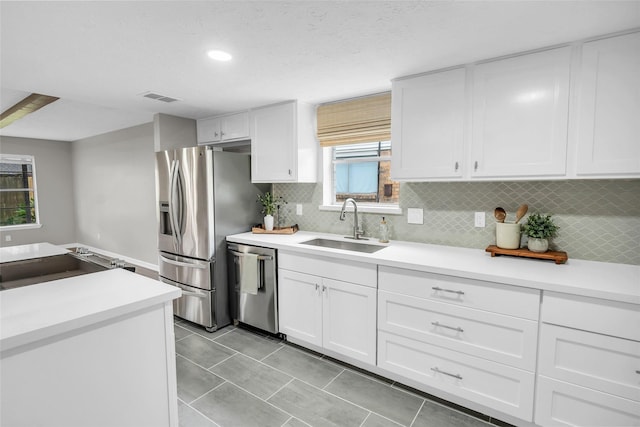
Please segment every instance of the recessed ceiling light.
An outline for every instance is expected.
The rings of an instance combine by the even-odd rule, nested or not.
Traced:
[[[232,58],[231,54],[227,53],[227,52],[219,50],[211,50],[207,52],[207,54],[210,58],[219,61],[230,61]]]

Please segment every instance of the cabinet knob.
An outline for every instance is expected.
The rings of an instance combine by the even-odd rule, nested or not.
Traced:
[[[221,136],[224,136],[226,134],[223,132],[221,132]]]
[[[459,168],[459,162],[456,161],[455,164],[455,172],[457,172]]]
[[[218,132],[215,132],[214,135],[216,137],[218,137]]]
[[[477,171],[478,169],[478,161],[475,161],[474,164],[474,171]]]
[[[288,175],[291,176],[292,174],[291,169],[288,169]]]

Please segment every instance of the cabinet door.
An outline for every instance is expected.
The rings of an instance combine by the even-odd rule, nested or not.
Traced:
[[[475,67],[473,79],[471,162],[471,177],[483,177],[564,176],[566,172],[566,160],[568,121],[568,101],[571,47],[566,47],[482,64]]]
[[[404,80],[394,81],[392,89],[392,155],[391,174],[393,179],[423,179],[461,177],[463,164],[463,139],[465,100],[465,69],[457,69],[449,71],[426,75]]]
[[[586,43],[583,47],[581,78],[579,93],[577,125],[577,175],[640,175],[640,33],[633,34]]]
[[[251,110],[250,115],[250,129],[252,142],[251,146],[252,182],[290,182],[296,180],[296,155],[294,135],[295,135],[295,120],[296,114],[295,103],[287,103]]]
[[[568,328],[543,323],[539,347],[539,373],[551,377],[626,398],[640,401],[640,376],[638,372],[640,365],[640,342]]]
[[[322,291],[323,297],[323,346],[328,349],[372,365],[376,364],[376,289],[369,287],[328,279],[323,279]]]
[[[595,427],[610,426],[632,426],[636,427],[640,425],[640,402],[621,398],[608,394],[539,375],[537,383],[535,419],[536,425],[545,426],[591,426]]]
[[[318,346],[322,346],[322,301],[320,293],[321,277],[280,269],[279,274],[278,292],[279,326],[280,332],[290,336]]]
[[[197,121],[197,144],[203,144],[221,141],[221,132],[220,130],[221,122],[219,117],[213,117],[209,118],[201,119]]]
[[[231,140],[239,140],[248,139],[250,134],[249,127],[249,117],[248,112],[242,112],[221,117],[221,138],[226,141]]]

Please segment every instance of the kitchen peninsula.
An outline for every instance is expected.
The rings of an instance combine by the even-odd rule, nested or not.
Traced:
[[[15,426],[47,425],[52,426],[139,426],[143,425],[178,426],[172,299],[180,296],[179,289],[122,269],[118,268],[6,290],[0,293],[0,348],[1,392],[0,424]],[[68,251],[47,244],[1,248],[0,259],[3,263],[63,254]]]

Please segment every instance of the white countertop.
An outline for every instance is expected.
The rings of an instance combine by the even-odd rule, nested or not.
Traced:
[[[180,289],[123,269],[113,269],[4,291],[0,292],[0,351],[5,352],[16,347],[31,343],[73,330],[140,310],[178,298],[181,294]]]
[[[569,259],[566,264],[557,265],[552,261],[501,256],[493,257],[482,249],[473,249],[398,241],[382,244],[373,239],[362,242],[386,247],[372,254],[306,245],[300,243],[318,237],[340,240],[344,240],[344,236],[331,234],[300,231],[291,235],[241,233],[227,237],[227,241],[272,248],[280,250],[372,263],[383,265],[508,284],[544,290],[632,303],[640,304],[640,266]]]
[[[19,245],[0,248],[0,262],[10,262],[23,260],[60,255],[70,252],[66,249],[49,243],[34,243],[36,244]]]

